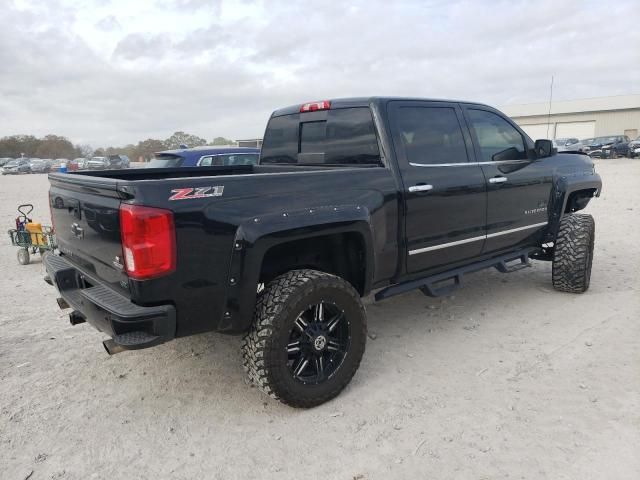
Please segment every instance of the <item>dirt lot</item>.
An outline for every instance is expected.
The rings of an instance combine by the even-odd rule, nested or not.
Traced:
[[[430,299],[415,292],[377,304],[367,301],[371,337],[360,370],[347,390],[332,402],[308,411],[291,409],[269,399],[243,382],[238,338],[211,334],[174,341],[153,349],[108,357],[101,345],[104,336],[87,325],[70,327],[66,314],[56,307],[54,289],[42,282],[43,270],[39,257],[30,266],[19,266],[7,237],[0,242],[1,297],[0,304],[0,471],[1,479],[178,478],[300,478],[355,479],[423,478],[640,479],[640,161],[623,159],[598,161],[605,192],[586,209],[596,217],[597,233],[591,289],[584,295],[563,294],[551,290],[551,265],[540,261],[531,268],[507,276],[491,270],[470,276],[463,288],[450,298]],[[48,219],[46,175],[0,177],[0,224],[9,229],[19,202],[35,203],[35,218]]]

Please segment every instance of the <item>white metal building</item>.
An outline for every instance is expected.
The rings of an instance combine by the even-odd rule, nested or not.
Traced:
[[[549,103],[539,103],[503,106],[501,110],[512,118],[532,139],[547,138],[551,139],[573,137],[583,139],[609,135],[627,135],[632,139],[637,138],[640,131],[640,94],[618,96],[590,98],[564,101],[553,101],[551,107],[551,113],[549,117]]]

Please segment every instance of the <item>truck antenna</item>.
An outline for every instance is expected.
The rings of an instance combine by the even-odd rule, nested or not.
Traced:
[[[547,133],[546,138],[549,138],[550,121],[552,104],[553,89],[554,77],[552,74],[551,79],[550,89],[549,106],[548,116],[547,129]]]

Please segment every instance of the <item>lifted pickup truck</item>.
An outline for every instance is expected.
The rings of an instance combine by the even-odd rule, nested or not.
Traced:
[[[601,189],[601,181],[588,155],[556,152],[548,139],[534,142],[510,119],[489,106],[467,102],[375,97],[314,102],[276,110],[268,121],[259,165],[175,169],[169,168],[50,174],[50,203],[61,254],[46,256],[47,281],[59,288],[61,308],[72,308],[71,324],[88,322],[112,338],[103,342],[108,353],[154,346],[174,338],[210,331],[245,335],[243,345],[244,366],[251,380],[264,392],[294,407],[313,407],[334,397],[350,382],[362,359],[366,341],[366,319],[361,297],[375,290],[376,301],[417,288],[431,297],[450,293],[467,273],[493,267],[504,273],[530,265],[530,259],[553,261],[552,282],[557,291],[580,293],[589,287],[594,237],[594,219],[578,213]]]

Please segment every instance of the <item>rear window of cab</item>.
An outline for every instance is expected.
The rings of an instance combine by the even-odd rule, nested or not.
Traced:
[[[312,165],[369,164],[381,164],[378,142],[370,109],[366,107],[355,107],[308,113],[301,113],[272,117],[268,124],[263,142],[260,160],[260,164],[271,164],[275,163]]]

